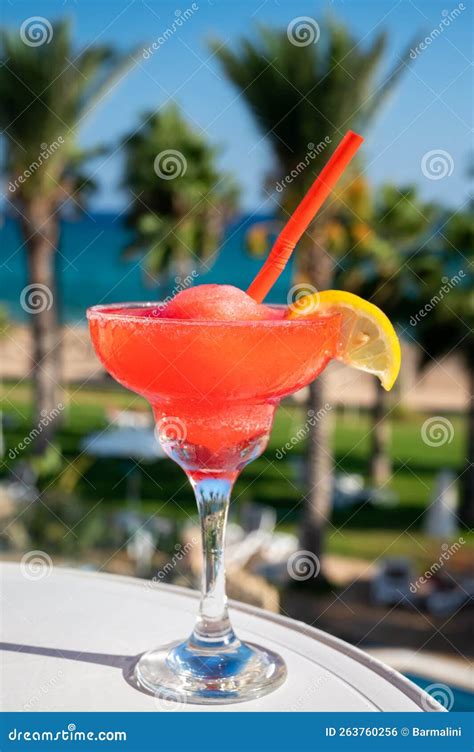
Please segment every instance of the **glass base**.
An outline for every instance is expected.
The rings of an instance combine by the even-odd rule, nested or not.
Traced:
[[[272,692],[284,682],[287,672],[283,659],[275,653],[262,647],[249,643],[243,643],[236,639],[228,645],[207,647],[191,639],[183,643],[172,643],[142,655],[135,667],[135,678],[139,685],[163,700],[174,701],[183,705],[187,703],[200,704],[227,704],[251,700]]]

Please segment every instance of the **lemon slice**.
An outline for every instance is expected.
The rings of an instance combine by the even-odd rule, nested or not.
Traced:
[[[334,290],[313,293],[299,299],[296,305],[291,306],[286,317],[292,319],[307,315],[317,316],[338,311],[342,316],[341,337],[336,358],[346,364],[375,375],[379,378],[384,388],[388,391],[392,388],[400,370],[401,356],[399,340],[391,323],[385,314],[375,305],[352,293]]]

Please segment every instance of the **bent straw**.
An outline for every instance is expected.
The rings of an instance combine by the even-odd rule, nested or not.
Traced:
[[[296,245],[307,228],[345,170],[364,140],[361,136],[352,131],[348,131],[319,175],[286,224],[276,240],[268,257],[261,269],[247,290],[247,294],[260,303],[265,298],[269,291],[284,269]]]

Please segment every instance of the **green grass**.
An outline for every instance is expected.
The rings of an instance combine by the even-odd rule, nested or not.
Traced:
[[[453,441],[438,448],[426,446],[419,431],[427,415],[415,413],[399,413],[391,420],[392,442],[393,478],[389,486],[399,497],[399,505],[387,508],[377,508],[370,504],[335,512],[332,520],[337,529],[328,528],[328,550],[343,555],[374,559],[388,547],[392,555],[407,553],[429,559],[433,545],[421,533],[423,511],[431,497],[436,474],[441,467],[451,468],[457,475],[462,470],[465,441],[465,424],[462,416],[449,416],[454,428]],[[105,388],[68,388],[64,401],[67,406],[64,423],[57,437],[57,448],[64,461],[44,468],[40,486],[50,495],[56,487],[63,495],[71,491],[83,504],[97,507],[91,515],[106,515],[126,504],[126,476],[133,466],[128,461],[83,459],[77,461],[80,441],[86,434],[107,426],[106,411],[111,408],[146,407],[143,401],[112,385]],[[277,459],[277,452],[298,430],[304,418],[302,408],[286,404],[278,413],[268,449],[264,455],[246,468],[237,482],[233,498],[232,513],[237,513],[239,504],[245,501],[258,501],[276,507],[281,530],[296,530],[303,489],[300,484],[301,470],[305,446],[302,440],[281,459]],[[195,513],[194,501],[182,471],[169,460],[143,465],[141,494],[143,510],[182,520]],[[366,476],[370,445],[370,419],[368,414],[345,413],[330,416],[335,421],[334,448],[338,472],[357,473]],[[7,418],[6,448],[15,447],[31,429],[31,412],[28,385],[5,385],[0,393],[0,404]],[[0,474],[5,475],[15,464],[6,455]],[[408,527],[410,532],[401,534]]]

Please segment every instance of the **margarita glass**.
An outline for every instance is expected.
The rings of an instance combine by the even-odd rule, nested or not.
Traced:
[[[91,335],[96,352],[108,372],[120,383],[146,398],[152,406],[160,442],[169,456],[183,468],[195,493],[201,524],[203,556],[202,591],[198,616],[192,635],[187,639],[148,652],[138,660],[135,671],[139,684],[156,694],[196,703],[226,703],[246,700],[264,695],[279,686],[285,680],[286,670],[283,660],[270,650],[240,641],[233,631],[229,618],[225,591],[224,546],[225,528],[232,486],[242,468],[262,453],[267,444],[276,408],[281,398],[312,382],[336,353],[340,319],[338,314],[291,321],[283,318],[285,309],[268,306],[268,319],[221,321],[165,318],[166,308],[155,302],[94,306],[88,312]]]

